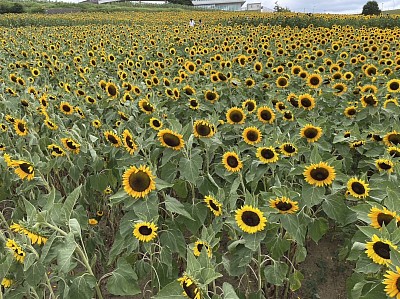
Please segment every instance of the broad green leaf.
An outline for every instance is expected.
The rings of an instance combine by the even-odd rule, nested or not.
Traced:
[[[267,236],[265,242],[268,249],[272,257],[272,258],[277,259],[281,258],[286,251],[290,248],[291,241],[286,239],[281,238],[280,235],[267,233]]]
[[[71,267],[72,258],[74,253],[77,246],[76,242],[75,242],[73,233],[71,232],[66,236],[62,247],[59,249],[57,257],[57,263],[60,272],[65,273],[69,272]]]
[[[197,184],[196,183],[200,175],[200,171],[202,166],[203,160],[201,156],[200,155],[196,155],[191,157],[191,159],[188,159],[184,157],[180,159],[179,166],[180,172],[182,177],[193,184]]]
[[[222,275],[222,274],[215,271],[215,268],[205,268],[201,270],[201,274],[200,275],[202,279],[202,283],[206,285],[210,284],[212,282],[218,278],[223,276]]]
[[[329,228],[329,224],[327,220],[324,218],[321,217],[314,219],[308,224],[309,234],[314,242],[318,243],[318,242],[328,230]]]
[[[121,202],[130,197],[126,192],[124,189],[121,189],[114,194],[110,196],[109,200],[111,205],[115,205]]]
[[[318,151],[318,147],[315,143],[313,146],[313,148],[311,152],[310,158],[310,162],[315,164],[321,162],[321,156],[320,156]]]
[[[327,214],[328,217],[338,222],[342,225],[346,225],[353,222],[357,221],[357,214],[351,211],[347,206],[344,201],[344,196],[336,195],[327,196],[325,200],[322,204],[323,211]]]
[[[304,200],[304,204],[308,207],[312,207],[319,204],[324,200],[325,196],[325,187],[316,187],[312,186],[307,183],[304,183],[302,189],[302,199]]]
[[[110,293],[114,295],[121,296],[126,296],[130,295],[132,296],[141,293],[137,280],[138,278],[131,265],[124,259],[120,258],[117,264],[117,269],[113,271],[107,282],[107,288]]]
[[[155,181],[156,185],[156,189],[159,190],[161,190],[172,187],[174,185],[172,184],[167,182],[159,178],[156,178]]]
[[[56,238],[57,232],[54,232],[48,239],[46,243],[43,246],[41,252],[39,261],[43,263],[45,263],[46,257],[47,257],[49,252],[52,247],[53,243]]]
[[[397,211],[400,205],[400,199],[399,194],[389,188],[387,188],[387,196],[388,196],[384,201],[385,205],[389,210],[393,211]]]
[[[79,223],[77,219],[73,218],[69,220],[69,226],[70,230],[73,234],[78,236],[81,237],[81,228]]]
[[[0,266],[1,264],[0,271],[0,281],[6,276],[10,268],[13,263],[14,259],[13,255],[10,252],[9,254],[5,254],[0,260]]]
[[[307,227],[307,223],[301,222],[297,216],[298,215],[283,215],[280,217],[283,228],[285,228],[288,233],[293,237],[296,242],[302,245],[304,244]]]
[[[32,266],[36,259],[36,255],[33,253],[29,253],[27,254],[26,254],[23,265],[24,266],[23,268],[25,273],[31,266]]]
[[[36,287],[43,279],[44,281],[45,268],[43,264],[39,262],[35,262],[25,273],[25,278],[27,283],[33,287]]]
[[[184,205],[176,199],[168,195],[166,195],[165,204],[167,210],[171,212],[179,214],[194,221],[194,220],[190,214],[184,209]]]
[[[90,299],[94,297],[94,288],[96,284],[96,278],[93,276],[86,273],[81,276],[75,278],[72,282],[69,291],[69,297],[72,298],[86,299]]]
[[[200,263],[194,255],[191,250],[187,250],[187,266],[186,268],[188,273],[194,274],[199,272],[203,269],[202,268]]]
[[[239,298],[236,293],[232,285],[226,282],[224,282],[222,287],[223,289],[223,298],[226,299],[239,299]]]
[[[67,197],[63,205],[63,213],[64,219],[67,223],[68,222],[71,216],[72,211],[76,203],[76,202],[80,195],[80,191],[82,187],[82,185],[80,185],[71,192]]]
[[[244,245],[248,248],[255,252],[258,248],[260,245],[260,244],[264,239],[266,235],[266,232],[264,231],[260,231],[262,232],[257,232],[253,234],[244,233],[243,236],[243,238],[245,241]]]
[[[154,295],[153,299],[187,299],[187,297],[184,297],[182,293],[183,293],[183,288],[182,288],[177,280],[175,280],[161,289],[159,293],[155,296]]]
[[[294,272],[289,275],[289,278],[290,290],[294,292],[295,291],[299,289],[300,289],[301,285],[301,281],[304,279],[304,275],[299,271],[298,270],[294,270]]]
[[[24,203],[27,216],[28,220],[32,221],[35,220],[36,213],[37,213],[36,209],[29,201],[24,198]]]
[[[273,261],[273,264],[265,267],[264,272],[265,277],[268,282],[274,285],[282,285],[286,277],[289,267],[286,263],[281,262],[277,261]]]

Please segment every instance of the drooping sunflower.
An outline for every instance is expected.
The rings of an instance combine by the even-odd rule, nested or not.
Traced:
[[[105,90],[108,96],[112,98],[116,98],[118,95],[118,90],[117,86],[113,83],[112,82],[108,82],[107,84],[106,82]]]
[[[248,99],[242,103],[242,108],[246,110],[248,113],[252,113],[256,110],[257,106],[257,104],[255,100],[251,99]]]
[[[270,203],[270,207],[277,209],[281,214],[292,214],[296,213],[299,209],[297,201],[293,201],[289,198],[284,196],[283,197],[272,199],[268,202]]]
[[[323,80],[322,79],[321,75],[317,74],[311,74],[307,76],[307,86],[309,86],[311,88],[317,88],[321,85]]]
[[[385,278],[382,283],[385,285],[385,291],[387,295],[391,298],[394,298],[399,299],[400,297],[400,268],[396,266],[396,272],[389,270],[387,270],[385,275],[384,276]]]
[[[205,196],[204,201],[207,205],[207,206],[213,213],[217,217],[222,215],[222,205],[218,200],[211,196]]]
[[[183,289],[183,295],[191,299],[201,299],[201,292],[199,289],[199,288],[192,278],[191,278],[186,274],[183,275],[183,276],[178,279],[178,281]]]
[[[7,239],[6,246],[8,248],[12,251],[16,260],[21,263],[24,263],[24,261],[26,254],[23,250],[21,246],[20,246],[12,239]]]
[[[383,138],[383,140],[386,146],[390,147],[391,146],[396,146],[400,144],[400,133],[395,130],[394,131],[387,133]]]
[[[370,218],[371,222],[371,226],[378,229],[382,228],[383,225],[387,226],[393,219],[396,219],[396,212],[389,211],[385,206],[382,210],[376,207],[372,207],[368,216]]]
[[[227,122],[230,124],[242,124],[245,122],[246,116],[243,110],[243,109],[236,107],[231,107],[226,113]]]
[[[142,164],[139,168],[132,166],[124,172],[123,177],[122,175],[124,189],[128,194],[135,198],[143,198],[152,191],[156,189],[154,178],[156,177],[152,173],[149,167]]]
[[[256,156],[261,162],[266,163],[274,163],[278,161],[279,160],[279,156],[275,149],[274,148],[270,146],[271,147],[259,147],[257,150]]]
[[[26,136],[28,133],[28,129],[27,125],[25,121],[21,119],[15,119],[14,126],[14,128],[16,132],[19,136]]]
[[[104,135],[106,139],[112,146],[116,147],[120,147],[122,144],[120,137],[118,135],[111,131],[106,131],[105,130]]]
[[[342,83],[337,83],[333,85],[332,88],[334,90],[334,94],[338,96],[343,95],[347,90],[348,89],[346,84]]]
[[[145,242],[149,242],[153,240],[153,239],[157,237],[157,231],[158,227],[152,222],[139,222],[134,225],[133,235],[140,241]]]
[[[13,283],[13,280],[10,279],[5,277],[6,278],[3,278],[0,285],[2,286],[0,287],[9,288],[10,288]]]
[[[392,250],[396,250],[397,248],[390,240],[384,239],[380,239],[377,235],[373,235],[372,240],[366,243],[366,252],[367,256],[373,260],[373,262],[378,264],[387,266],[391,263],[390,256],[390,251]]]
[[[275,119],[276,116],[272,109],[266,106],[262,106],[264,107],[259,107],[257,111],[257,116],[259,120],[263,123],[265,123],[272,124]]]
[[[133,139],[132,135],[129,130],[125,129],[123,132],[123,142],[124,146],[128,153],[132,155],[137,149],[137,146]]]
[[[210,257],[212,256],[212,251],[209,244],[207,242],[200,240],[199,240],[195,242],[193,249],[193,254],[198,257],[199,256],[200,256],[202,250],[205,249],[207,253],[207,256]]]
[[[25,227],[22,225],[15,223],[13,223],[10,227],[11,230],[18,233],[26,235],[31,241],[32,244],[36,244],[41,245],[46,243],[48,239],[48,238],[43,236],[37,232],[32,231],[34,230],[29,230]]]
[[[262,134],[260,130],[258,128],[254,127],[248,127],[244,129],[242,133],[242,136],[245,142],[250,145],[254,145],[260,142],[262,138]]]
[[[315,99],[309,94],[303,94],[299,96],[298,99],[299,106],[306,110],[312,110],[315,106]]]
[[[157,118],[153,117],[149,120],[150,127],[157,131],[161,129],[163,125],[162,121]]]
[[[355,116],[357,112],[357,107],[355,106],[348,106],[350,107],[346,107],[344,111],[344,115],[349,118],[351,118]]]
[[[14,172],[22,179],[32,180],[34,177],[34,167],[32,163],[26,161],[20,160],[11,160],[11,159],[7,161],[7,165],[14,168]],[[5,157],[4,157],[6,161],[7,158]]]
[[[306,124],[300,131],[300,136],[306,138],[309,143],[315,142],[315,141],[319,140],[322,135],[322,128],[314,126],[311,124]]]
[[[76,154],[78,154],[80,151],[80,144],[74,141],[73,139],[69,138],[62,138],[61,141],[64,147],[68,150]]]
[[[299,104],[297,95],[293,93],[290,93],[287,97],[287,101],[290,102],[292,106],[297,108],[298,106],[299,108]]]
[[[361,199],[367,197],[369,193],[370,187],[369,189],[369,184],[368,184],[363,180],[353,177],[352,179],[351,177],[347,183],[347,190],[349,193],[351,195],[356,198]]]
[[[375,162],[375,164],[379,171],[382,172],[392,173],[394,170],[394,163],[391,161],[387,159],[377,159]]]
[[[155,107],[149,102],[147,98],[143,98],[145,99],[141,99],[138,103],[140,110],[146,114],[148,114],[148,115],[154,112],[155,111]]]
[[[55,144],[51,144],[46,147],[49,149],[49,150],[52,156],[57,157],[65,156],[66,153],[65,152],[61,147]]]
[[[387,152],[390,153],[388,154],[394,158],[399,158],[400,156],[400,147],[392,146],[391,146],[387,148]]]
[[[74,109],[73,106],[68,103],[69,102],[62,101],[59,108],[61,112],[67,115],[70,115],[74,113]]]
[[[335,169],[331,166],[324,162],[320,162],[316,164],[310,164],[312,165],[306,167],[303,173],[304,176],[307,183],[311,184],[309,185],[314,185],[318,187],[325,186],[332,184],[332,183],[336,176]]]
[[[168,129],[164,129],[159,131],[158,136],[161,143],[164,147],[166,147],[170,148],[174,150],[179,150],[183,148],[184,146],[184,142],[183,137],[181,134],[171,131],[173,130]]]
[[[298,150],[294,144],[290,143],[283,143],[279,148],[283,155],[287,156],[288,157],[294,156],[297,152]]]
[[[205,138],[209,138],[213,136],[216,132],[216,127],[212,124],[205,120],[196,120],[193,125],[193,132],[194,136],[198,138],[202,137]]]
[[[396,93],[400,92],[400,79],[393,79],[389,81],[388,81],[386,85],[387,89],[387,91],[392,93]]]
[[[222,158],[222,163],[228,172],[236,172],[240,171],[243,166],[242,162],[239,157],[235,152],[227,151],[229,152],[224,153],[223,157]]]
[[[266,226],[267,220],[259,208],[255,208],[250,205],[246,205],[241,208],[235,211],[235,219],[237,224],[241,230],[247,233],[252,234],[264,230],[265,226]]]
[[[355,141],[350,143],[350,148],[353,149],[360,147],[364,145],[365,145],[365,141],[363,140],[357,140]]]
[[[369,106],[376,107],[378,105],[378,101],[377,97],[373,94],[367,94],[362,96],[360,101],[361,101],[362,106],[365,107]]]

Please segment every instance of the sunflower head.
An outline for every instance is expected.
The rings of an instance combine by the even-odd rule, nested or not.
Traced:
[[[160,119],[153,117],[149,120],[150,127],[157,131],[161,129],[163,125],[162,121]]]
[[[210,257],[212,256],[212,251],[210,245],[206,242],[201,240],[197,240],[199,241],[196,241],[193,248],[193,252],[195,256],[200,256],[202,250],[204,250],[207,252],[207,256]]]
[[[195,282],[193,278],[189,277],[185,272],[184,275],[178,279],[178,281],[183,289],[183,295],[191,299],[201,299],[201,292],[198,286]]]
[[[331,166],[324,162],[322,162],[315,164],[310,164],[312,165],[306,167],[303,173],[304,176],[307,183],[311,184],[309,185],[314,185],[318,187],[324,186],[332,184],[332,183],[336,176],[335,169]]]
[[[400,133],[395,130],[388,133],[384,136],[383,140],[386,146],[390,147],[391,146],[396,146],[400,145]]]
[[[290,157],[295,155],[296,154],[298,150],[296,146],[294,144],[290,143],[283,143],[279,148],[281,152],[284,156]]]
[[[207,206],[213,213],[217,217],[222,215],[222,205],[218,200],[211,196],[205,196],[204,201],[207,205]]]
[[[209,138],[213,136],[216,132],[216,127],[212,124],[205,120],[196,120],[193,125],[193,133],[195,137],[199,138],[203,137],[204,138]]]
[[[229,109],[226,114],[227,122],[230,124],[242,124],[245,122],[246,116],[244,112],[241,108],[235,107],[233,107]]]
[[[242,136],[245,142],[250,145],[254,145],[260,142],[261,142],[262,136],[261,132],[258,128],[254,127],[248,127],[243,130]]]
[[[384,172],[391,173],[394,171],[394,164],[391,160],[385,159],[377,159],[375,162],[375,164],[377,168],[380,172]]]
[[[370,218],[372,227],[379,229],[383,227],[383,225],[387,226],[392,220],[397,218],[396,213],[389,210],[385,207],[382,210],[376,207],[372,207],[368,216]]]
[[[170,148],[174,150],[179,150],[183,148],[184,146],[184,142],[183,137],[181,134],[171,131],[173,130],[167,129],[163,129],[159,131],[158,136],[161,143],[164,147],[166,147]]]
[[[289,198],[285,197],[279,197],[281,198],[271,199],[270,202],[270,207],[277,209],[281,214],[291,214],[295,213],[299,210],[298,203],[299,202],[293,201]]]
[[[158,227],[152,222],[139,222],[134,225],[133,234],[139,241],[145,242],[149,242],[154,239],[157,235],[157,231]]]
[[[257,116],[259,120],[263,123],[265,123],[272,124],[274,121],[276,116],[272,109],[266,106],[262,106],[264,107],[259,107],[257,111]]]
[[[251,99],[248,99],[242,103],[242,108],[246,110],[248,113],[252,113],[256,110],[257,106],[257,104],[255,100]]]
[[[236,211],[235,216],[236,222],[240,229],[245,232],[251,234],[264,230],[265,226],[266,226],[267,220],[264,216],[262,212],[257,208],[255,208],[249,205],[246,205]]]
[[[148,166],[142,165],[139,168],[132,166],[124,172],[123,177],[122,175],[124,189],[128,194],[135,198],[143,198],[152,191],[156,189],[154,178],[155,178]]]
[[[353,177],[347,182],[347,190],[349,194],[358,199],[362,199],[368,196],[370,189],[368,184],[363,180]]]
[[[222,162],[227,171],[232,172],[236,172],[240,171],[243,166],[242,162],[239,157],[235,152],[231,152],[229,151],[225,153],[224,154],[222,158]]]
[[[378,235],[373,235],[371,241],[366,243],[366,253],[368,257],[372,259],[375,263],[382,265],[388,266],[391,262],[390,258],[390,254],[391,250],[396,250],[397,248],[390,240],[382,239],[377,236]]]

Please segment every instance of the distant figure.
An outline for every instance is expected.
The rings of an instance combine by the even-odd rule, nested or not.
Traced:
[[[190,19],[189,25],[192,27],[196,26],[195,25],[195,21],[192,19]]]
[[[199,26],[202,26],[202,21],[203,20],[199,19],[199,24],[198,22]]]

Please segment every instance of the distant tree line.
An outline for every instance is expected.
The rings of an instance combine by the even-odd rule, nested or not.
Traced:
[[[19,3],[0,3],[0,14],[11,13],[23,13],[24,11],[24,6]]]
[[[191,0],[168,0],[168,3],[174,4],[178,4],[183,5],[193,6],[193,4]]]

